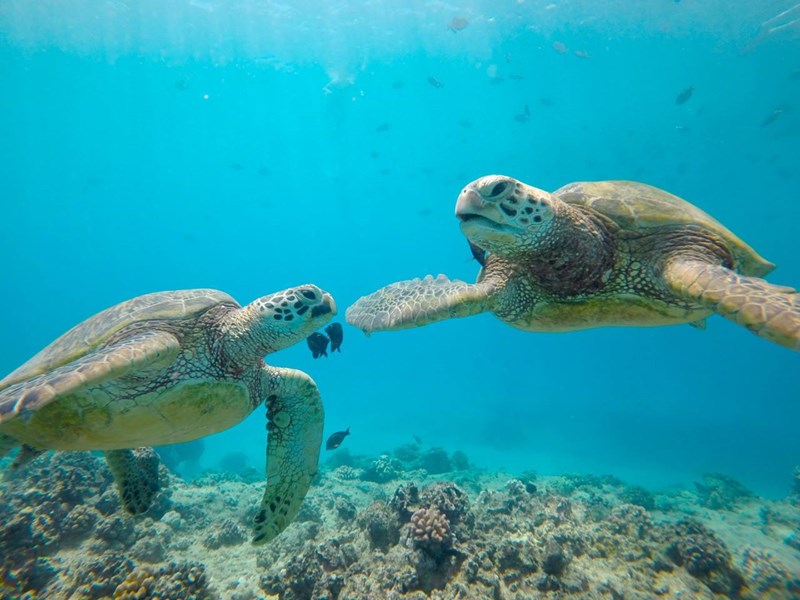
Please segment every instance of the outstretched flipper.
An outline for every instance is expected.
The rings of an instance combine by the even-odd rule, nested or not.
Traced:
[[[490,299],[495,289],[495,285],[485,282],[471,284],[457,280],[450,280],[442,274],[435,278],[429,275],[422,279],[416,279],[394,283],[358,300],[346,310],[346,322],[368,333],[375,331],[385,331],[416,327],[447,319],[474,315],[490,309]]]
[[[795,350],[800,350],[800,294],[793,288],[771,284],[759,278],[740,275],[720,265],[690,260],[674,260],[665,267],[664,278],[671,290],[685,298],[699,303],[727,318],[747,328],[754,333],[771,341]]]
[[[260,508],[255,518],[254,544],[263,544],[273,539],[294,520],[316,474],[324,424],[324,411],[316,384],[309,376],[298,370],[264,366],[267,391],[268,442],[267,447],[267,476],[266,487]]]
[[[104,453],[107,462],[113,474],[120,498],[125,509],[132,514],[141,514],[147,511],[150,506],[155,495],[160,489],[158,468],[159,464],[158,456],[152,448],[143,447],[138,449],[111,450]]]
[[[0,426],[22,413],[30,414],[52,402],[60,396],[78,391],[90,382],[94,385],[98,385],[110,379],[122,376],[130,372],[170,363],[181,349],[176,337],[168,332],[148,332],[127,338],[117,343],[81,357],[71,362],[28,380],[17,383],[0,390]]]

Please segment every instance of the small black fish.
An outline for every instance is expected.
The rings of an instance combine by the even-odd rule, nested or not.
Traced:
[[[331,353],[337,351],[341,352],[340,347],[343,341],[343,330],[341,324],[337,323],[332,323],[326,327],[325,331],[331,343]]]
[[[327,440],[326,445],[326,450],[332,450],[338,448],[342,443],[346,437],[350,434],[349,427],[346,430],[333,433]]]
[[[312,353],[313,358],[316,359],[322,356],[328,357],[327,348],[329,342],[328,337],[320,333],[316,332],[310,335],[307,339],[308,346]]]
[[[469,244],[470,250],[474,259],[484,268],[486,261],[486,251],[476,245],[470,241]]]
[[[429,84],[436,88],[443,88],[444,84],[436,78],[431,76],[427,80]]]
[[[783,112],[783,108],[775,108],[762,122],[760,127],[766,127],[770,125],[776,121],[778,117],[780,117]]]
[[[690,100],[695,90],[694,86],[690,86],[682,91],[675,99],[675,104],[680,105],[684,104]]]

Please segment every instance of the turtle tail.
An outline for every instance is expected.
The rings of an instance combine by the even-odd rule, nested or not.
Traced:
[[[800,351],[800,295],[794,288],[771,284],[760,278],[741,275],[720,265],[694,261],[674,261],[665,268],[664,276],[667,284],[675,293],[702,305],[748,329],[752,332],[777,344]]]

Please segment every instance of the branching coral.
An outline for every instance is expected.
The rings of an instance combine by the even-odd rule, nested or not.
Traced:
[[[409,545],[416,548],[432,552],[439,551],[450,546],[453,540],[450,523],[444,513],[436,507],[418,509],[411,515],[408,532]]]

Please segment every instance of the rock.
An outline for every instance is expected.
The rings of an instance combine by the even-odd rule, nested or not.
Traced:
[[[423,454],[421,460],[421,466],[428,471],[429,474],[440,474],[452,471],[453,467],[447,452],[442,447],[436,447],[430,449]]]
[[[386,551],[392,546],[399,542],[400,534],[400,523],[396,511],[390,508],[386,503],[379,501],[373,503],[357,517],[357,524],[366,532],[371,548]]]
[[[556,577],[560,577],[564,572],[569,560],[560,544],[554,540],[550,540],[547,544],[542,561],[542,570],[548,575]]]

